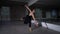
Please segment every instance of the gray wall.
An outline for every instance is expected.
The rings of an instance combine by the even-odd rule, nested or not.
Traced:
[[[11,19],[14,20],[20,20],[22,18],[26,15],[25,12],[26,11],[24,7],[22,6],[14,6],[16,7],[11,7]]]
[[[10,20],[21,20],[21,18],[23,18],[26,15],[26,11],[24,6],[11,6],[11,7],[9,6],[9,12],[7,13],[5,10],[2,10],[2,8],[0,8],[0,13],[1,13],[0,15],[0,20],[1,20],[1,16],[4,16],[2,17],[2,20],[6,21],[7,20],[8,21],[7,19],[10,19]],[[8,7],[7,5],[6,7]],[[5,12],[3,12],[3,11],[5,11]],[[1,13],[2,11],[3,13]],[[6,13],[5,15],[4,13]],[[9,15],[8,14],[9,13]],[[3,6],[2,6],[3,7]]]
[[[3,21],[9,21],[10,19],[10,7],[2,6],[1,9],[1,16]]]

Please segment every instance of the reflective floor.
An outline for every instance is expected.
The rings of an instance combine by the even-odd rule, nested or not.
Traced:
[[[60,34],[60,32],[55,31],[51,30],[41,27],[37,28],[33,27],[32,26],[33,30],[34,31],[30,32],[28,30],[28,25],[23,24],[23,22],[4,22],[7,24],[4,24],[0,25],[0,34]]]

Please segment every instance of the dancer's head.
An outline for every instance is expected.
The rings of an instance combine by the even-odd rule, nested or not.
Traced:
[[[35,8],[33,6],[31,9],[32,13],[35,13]]]
[[[35,9],[33,9],[32,12],[35,13]]]

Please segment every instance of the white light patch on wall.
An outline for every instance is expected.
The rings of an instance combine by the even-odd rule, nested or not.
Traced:
[[[60,25],[53,24],[49,23],[41,22],[42,23],[42,27],[43,27],[47,28],[48,26],[48,30],[49,29],[60,32]]]
[[[49,29],[50,29],[60,32],[60,25],[52,24],[51,23],[47,23]]]
[[[43,27],[47,28],[47,26],[45,22],[41,22],[42,26]]]
[[[45,22],[41,22],[42,26],[43,27],[47,28],[47,26]]]

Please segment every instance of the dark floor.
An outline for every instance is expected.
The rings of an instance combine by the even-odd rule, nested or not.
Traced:
[[[0,34],[60,34],[60,32],[55,31],[51,30],[41,27],[37,28],[33,27],[31,28],[34,28],[32,32],[29,32],[28,29],[28,25],[24,25],[23,22],[12,22],[8,23],[10,22],[4,22],[9,24],[7,24],[3,25],[5,24],[1,25],[0,26]]]

